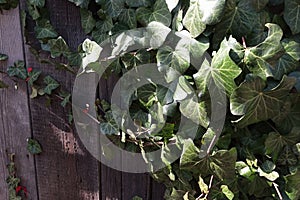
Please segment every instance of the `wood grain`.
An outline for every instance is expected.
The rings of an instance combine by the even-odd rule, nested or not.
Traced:
[[[34,137],[39,140],[43,148],[43,153],[37,157],[36,162],[37,175],[39,194],[39,199],[42,200],[56,199],[61,200],[70,199],[74,200],[89,199],[99,199],[99,165],[97,160],[92,157],[82,144],[72,126],[68,125],[67,115],[69,114],[67,110],[60,107],[60,99],[53,99],[51,105],[47,107],[45,98],[41,97],[36,99],[30,100],[31,112],[31,120],[34,122],[32,127]],[[79,12],[79,8],[67,1],[54,0],[52,1],[47,1],[47,7],[51,12],[50,18],[53,25],[59,34],[64,36],[67,43],[74,47],[83,41],[83,36],[80,21]],[[60,83],[63,90],[71,91],[75,76],[68,72],[55,70],[53,66],[38,63],[28,50],[28,46],[25,45],[26,59],[28,65],[34,68],[42,70],[44,74],[48,74],[52,76]],[[21,4],[24,5],[24,0]]]
[[[31,137],[30,116],[28,101],[28,95],[26,81],[17,81],[18,89],[14,89],[14,81],[0,74],[0,78],[10,85],[8,89],[0,89],[0,173],[0,199],[4,200],[8,199],[7,185],[5,181],[8,176],[6,166],[9,160],[7,154],[15,153],[15,162],[17,170],[17,176],[21,178],[21,185],[25,186],[29,193],[29,199],[37,199],[37,193],[34,160],[33,156],[29,154],[26,148],[27,144],[26,138]],[[4,62],[0,62],[0,70],[4,71],[17,60],[24,60],[23,44],[20,23],[19,8],[8,11],[4,11],[0,16],[0,52],[8,55],[9,57],[8,61]]]

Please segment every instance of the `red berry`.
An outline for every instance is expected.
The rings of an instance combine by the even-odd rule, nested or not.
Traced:
[[[27,69],[28,73],[32,72],[33,68],[31,67],[30,67]]]

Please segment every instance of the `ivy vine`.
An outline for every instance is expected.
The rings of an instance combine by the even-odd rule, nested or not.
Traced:
[[[300,0],[261,0],[257,1],[237,0],[122,0],[68,0],[80,8],[82,29],[90,39],[85,40],[76,50],[72,50],[51,24],[45,5],[45,0],[27,0],[27,20],[34,20],[35,37],[39,42],[39,47],[31,45],[31,51],[41,63],[47,63],[74,74],[81,66],[84,74],[90,70],[99,71],[99,66],[92,64],[99,58],[99,44],[107,39],[112,39],[114,35],[132,29],[149,26],[154,20],[158,24],[155,31],[162,27],[188,35],[203,51],[196,48],[187,48],[183,50],[195,55],[203,54],[205,50],[213,57],[211,63],[206,63],[199,70],[195,70],[178,49],[160,48],[154,45],[149,49],[142,49],[119,56],[110,66],[106,72],[107,78],[112,74],[122,75],[141,64],[158,63],[168,66],[165,71],[175,70],[182,73],[176,87],[185,89],[172,91],[152,82],[136,90],[130,99],[130,114],[138,130],[130,131],[119,128],[114,120],[112,110],[113,105],[101,99],[97,99],[95,104],[99,114],[96,120],[100,122],[100,130],[115,143],[130,151],[147,152],[162,148],[164,152],[160,159],[169,166],[152,174],[153,178],[166,185],[165,199],[198,199],[288,199],[295,200],[300,198],[300,61]],[[23,62],[19,61],[7,69],[7,74],[27,81],[32,90],[31,98],[53,94],[61,100],[63,107],[70,103],[70,94],[62,90],[56,80],[40,71],[25,66]],[[217,134],[215,130],[209,128],[211,114],[208,87],[208,80],[213,80],[217,87],[224,86],[227,99],[226,123],[216,145],[212,147],[209,155],[201,158],[202,147]],[[176,134],[179,128],[181,114],[201,125],[197,131],[197,137],[193,140],[180,137]],[[174,163],[168,161],[170,153],[165,145],[174,142],[180,147],[181,157]],[[181,96],[188,96],[187,88],[191,88],[199,94],[198,102],[189,102]],[[162,128],[157,132],[149,131],[154,125]],[[43,58],[42,52],[49,52],[51,59]],[[57,58],[64,58],[65,63],[57,62]],[[162,43],[162,38],[156,37],[157,44]],[[151,159],[145,156],[145,161],[151,165]],[[0,81],[1,88],[7,86],[4,82]],[[83,110],[88,115],[89,106]],[[138,137],[141,133],[145,133],[142,139]],[[120,109],[119,118],[124,118]],[[158,109],[153,112],[153,105]],[[7,58],[1,54],[0,59]],[[168,116],[165,122],[163,115]],[[189,132],[189,126],[184,131]]]

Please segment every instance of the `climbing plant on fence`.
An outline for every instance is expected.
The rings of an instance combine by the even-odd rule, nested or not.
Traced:
[[[119,55],[110,65],[105,72],[106,78],[115,73],[121,77],[131,70],[143,64],[156,63],[165,67],[159,70],[178,88],[172,91],[152,81],[138,89],[130,96],[130,115],[139,131],[129,131],[118,126],[113,117],[113,105],[100,99],[95,101],[102,134],[106,134],[116,144],[129,151],[145,153],[162,147],[161,161],[166,164],[166,168],[152,173],[153,178],[165,184],[167,188],[165,195],[166,199],[288,199],[296,200],[300,198],[300,22],[300,0],[261,0],[257,1],[237,0],[118,0],[68,0],[80,8],[82,28],[88,39],[76,49],[71,49],[51,24],[45,0],[28,0],[26,13],[22,19],[26,31],[33,28],[38,45],[32,41],[31,51],[41,63],[53,64],[58,70],[66,70],[73,74],[81,67],[82,73],[101,70],[101,66],[92,64],[99,58],[99,49],[102,42],[110,40],[116,35],[132,29],[151,26],[156,34],[155,43],[150,48],[138,50]],[[14,66],[9,67],[6,73],[27,81],[32,91],[31,98],[42,96],[55,96],[60,98],[63,107],[70,103],[70,93],[61,89],[59,83],[48,74],[25,66],[23,62],[17,61]],[[210,127],[212,112],[208,86],[212,81],[217,88],[223,88],[227,106],[225,124],[219,135],[218,130]],[[183,34],[193,41],[193,45],[179,50],[158,45],[164,42],[158,32],[163,29],[169,29],[178,34]],[[182,138],[178,133],[182,115],[198,124],[195,139]],[[211,62],[204,61],[200,69],[193,65],[185,56],[184,52],[201,57],[205,51],[212,57]],[[181,155],[175,162],[170,162],[172,153],[166,145],[172,143],[177,145]],[[197,101],[187,101],[191,89],[197,93]],[[40,52],[48,52],[52,58],[44,58]],[[145,161],[151,166],[151,158],[144,156]],[[181,76],[173,77],[171,71],[179,72]],[[4,82],[0,80],[0,87],[8,87]],[[34,22],[34,27],[25,24],[29,21]],[[185,127],[184,132],[191,132],[190,127]],[[119,46],[126,45],[126,41],[120,41]],[[64,64],[55,58],[64,58]],[[199,157],[209,148],[208,154]],[[88,115],[89,108],[82,110]],[[124,117],[120,110],[118,118]],[[0,54],[0,60],[7,56]],[[0,9],[5,2],[0,1]],[[158,131],[152,128],[159,127]],[[212,138],[217,138],[215,143]],[[142,131],[143,137],[139,137]]]

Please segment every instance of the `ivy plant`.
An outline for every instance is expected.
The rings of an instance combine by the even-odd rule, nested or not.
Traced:
[[[147,27],[153,31],[150,48],[133,51],[122,54],[110,64],[105,74],[108,78],[112,73],[125,78],[128,71],[144,64],[158,63],[157,75],[163,74],[166,80],[174,85],[174,90],[164,87],[152,80],[147,84],[137,89],[131,94],[126,94],[130,102],[129,116],[133,119],[135,130],[126,129],[118,126],[118,120],[126,123],[125,113],[120,109],[116,114],[114,105],[99,98],[95,103],[99,116],[96,120],[101,123],[99,129],[113,141],[128,151],[145,153],[161,148],[163,152],[160,159],[166,164],[167,168],[151,173],[154,179],[166,185],[165,199],[187,199],[191,200],[218,199],[288,199],[295,200],[300,198],[300,62],[300,0],[261,0],[257,1],[239,0],[140,0],[68,0],[79,7],[82,29],[87,35],[88,39],[75,50],[69,47],[66,41],[55,29],[45,11],[45,0],[28,0],[27,5],[27,20],[33,20],[35,36],[40,45],[31,48],[38,61],[54,65],[58,69],[66,70],[72,73],[81,66],[82,73],[102,70],[97,63],[101,49],[101,41],[117,39],[113,36],[135,28]],[[28,83],[32,88],[32,97],[39,95],[49,95],[58,89],[59,83],[50,76],[34,70],[26,70],[23,62],[16,62],[14,66],[9,67],[7,73],[25,80],[29,77]],[[212,80],[217,88],[224,88],[226,108],[225,124],[223,130],[216,130],[210,127],[212,114],[209,86]],[[174,48],[161,46],[165,38],[160,37],[161,30],[169,30],[176,34],[184,34],[194,42],[190,45]],[[195,139],[181,137],[178,132],[182,114],[198,125]],[[204,61],[199,70],[183,55],[187,52],[197,58],[207,52],[212,58],[211,62]],[[175,162],[171,162],[171,154],[166,145],[174,142],[178,145],[181,156]],[[61,91],[59,96],[64,106],[69,102],[70,94]],[[127,41],[143,39],[143,35],[129,35]],[[42,51],[48,52],[51,58],[47,60],[40,55]],[[187,97],[195,90],[197,99],[192,101]],[[193,131],[190,126],[185,126],[182,131],[188,133]],[[126,40],[121,40],[120,44],[126,51]],[[144,157],[145,161],[151,165],[151,158]],[[57,58],[64,58],[64,63],[57,62]],[[88,115],[89,107],[82,110]],[[173,71],[180,72],[175,77]],[[205,149],[208,153],[203,155]]]

